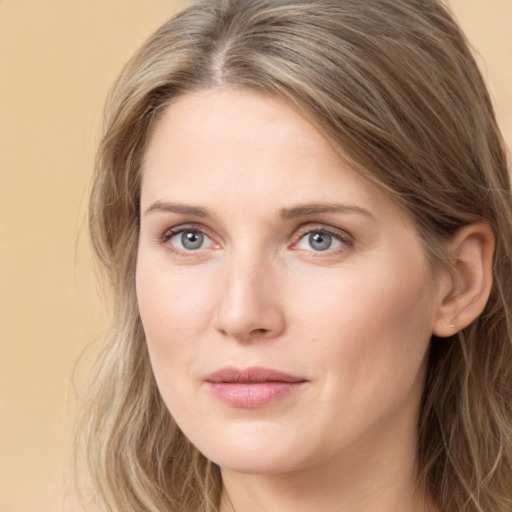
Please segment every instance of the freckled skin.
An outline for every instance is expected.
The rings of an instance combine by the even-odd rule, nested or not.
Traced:
[[[392,474],[410,474],[414,466],[417,416],[424,380],[428,347],[441,297],[410,217],[375,186],[357,175],[333,150],[317,130],[282,101],[249,92],[217,89],[183,96],[167,109],[153,134],[144,159],[141,198],[141,228],[137,268],[137,297],[156,380],[169,410],[187,437],[209,458],[220,465],[227,480],[241,473],[257,475],[305,474],[314,467],[317,474],[327,467],[338,474],[366,474],[385,465]],[[300,390],[266,406],[249,410],[230,406],[212,396],[204,381],[207,375],[227,366],[245,368],[254,366],[270,368],[305,378],[307,382]],[[322,205],[339,204],[354,206],[365,211],[329,211],[284,218],[281,211],[306,204]],[[160,209],[145,213],[155,202],[193,206],[206,212],[206,216]],[[188,249],[183,244],[183,229],[203,234],[202,245]],[[325,232],[331,236],[331,244],[325,243]]]

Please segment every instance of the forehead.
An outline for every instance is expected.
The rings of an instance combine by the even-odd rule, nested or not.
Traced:
[[[355,172],[314,126],[283,100],[249,91],[220,88],[186,94],[176,99],[166,110],[155,126],[144,157],[142,181],[141,208],[148,207],[151,202],[169,200],[193,204],[209,209],[228,209],[231,204],[234,212],[239,213],[248,208],[255,210],[264,204],[266,208],[279,209],[292,207],[298,203],[341,202],[352,204],[360,203],[366,209],[394,211],[398,207],[379,188]]]
[[[164,112],[153,131],[145,156],[143,169],[153,169],[157,159],[164,159],[172,151],[173,161],[183,163],[185,159],[191,163],[195,171],[201,170],[203,164],[208,167],[212,164],[212,159],[247,159],[245,168],[249,170],[262,162],[261,167],[272,158],[279,156],[281,160],[286,160],[286,156],[305,159],[309,162],[316,158],[340,160],[323,136],[315,128],[284,101],[279,98],[250,91],[227,88],[217,88],[212,90],[191,93],[178,97]],[[183,154],[179,149],[193,146],[197,150],[192,154]],[[257,156],[250,165],[248,161],[252,156]]]

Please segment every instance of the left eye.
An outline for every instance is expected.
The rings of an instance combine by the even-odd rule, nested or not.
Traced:
[[[212,240],[202,232],[198,230],[188,229],[184,229],[172,235],[169,239],[170,243],[177,248],[184,251],[194,251],[203,248],[207,245],[211,244]]]
[[[339,237],[324,231],[310,231],[301,237],[297,245],[297,248],[303,250],[312,250],[318,252],[325,251],[339,247],[342,243]]]

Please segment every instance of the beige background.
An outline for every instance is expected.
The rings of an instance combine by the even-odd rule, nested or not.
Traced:
[[[186,1],[61,0],[57,1],[0,0],[0,512],[48,512],[74,509],[73,499],[63,491],[69,482],[70,436],[74,406],[73,393],[70,385],[75,362],[85,348],[100,339],[104,321],[92,274],[84,218],[86,200],[103,99],[122,64],[153,30]],[[455,11],[478,52],[492,91],[501,124],[510,146],[512,135],[512,0],[451,0]],[[77,373],[78,382],[95,349],[94,345],[87,350]]]

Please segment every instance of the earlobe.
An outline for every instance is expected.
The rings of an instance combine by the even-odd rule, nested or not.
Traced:
[[[487,302],[490,293],[492,282],[492,266],[495,241],[493,231],[487,223],[476,223],[464,227],[459,230],[449,245],[450,259],[451,263],[447,275],[446,285],[442,292],[442,298],[433,330],[433,334],[439,337],[450,337],[468,325],[481,314]]]

